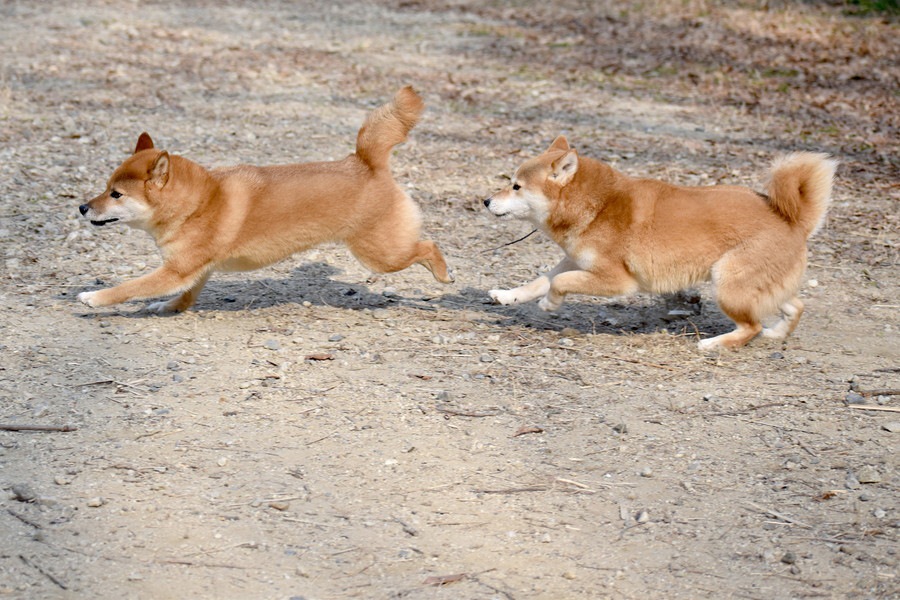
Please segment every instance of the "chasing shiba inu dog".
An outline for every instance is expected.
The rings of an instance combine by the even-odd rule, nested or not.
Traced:
[[[420,240],[421,217],[417,206],[398,186],[389,170],[392,147],[404,141],[425,107],[423,101],[410,86],[398,91],[392,101],[370,113],[358,133],[356,152],[339,161],[261,167],[245,165],[209,170],[185,158],[156,149],[148,133],[140,135],[134,153],[115,170],[104,192],[78,209],[95,226],[119,221],[152,234],[161,251],[164,264],[153,272],[109,289],[79,293],[78,300],[94,308],[133,300],[178,294],[175,298],[150,305],[149,309],[161,312],[180,312],[190,307],[213,271],[241,271],[259,268],[326,241],[342,241],[364,265],[376,272],[395,272],[416,263],[426,266],[438,281],[448,283],[453,280],[441,252],[433,242]]]
[[[611,296],[638,292],[669,293],[712,279],[719,307],[737,326],[732,332],[699,341],[700,349],[741,347],[758,334],[781,340],[795,330],[804,308],[797,294],[806,265],[806,241],[822,225],[829,203],[836,163],[823,154],[793,153],[774,163],[766,195],[740,186],[683,187],[655,180],[628,177],[602,162],[579,155],[561,135],[544,153],[521,164],[509,186],[483,202],[496,217],[508,215],[530,221],[562,247],[566,256],[548,273],[518,288],[488,292],[494,301],[506,305],[540,299],[540,308],[550,311],[557,309],[569,293]],[[762,328],[761,319],[781,312],[781,320],[769,328]]]

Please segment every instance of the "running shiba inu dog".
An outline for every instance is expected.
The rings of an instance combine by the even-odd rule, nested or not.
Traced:
[[[496,217],[508,215],[530,221],[562,247],[566,257],[547,274],[515,289],[489,291],[491,299],[501,304],[516,304],[540,298],[540,308],[550,311],[557,309],[569,293],[611,296],[638,292],[669,293],[712,279],[720,309],[737,324],[734,331],[698,342],[701,349],[741,347],[762,331],[765,337],[782,339],[795,330],[804,308],[797,294],[806,265],[807,239],[822,225],[829,203],[836,163],[823,154],[797,153],[783,157],[773,165],[767,195],[739,186],[684,187],[648,179],[630,178],[599,161],[580,156],[561,135],[544,153],[521,164],[509,186],[483,202]],[[763,328],[760,321],[781,311],[781,320],[770,328]]]
[[[213,271],[241,271],[259,268],[326,241],[342,241],[364,265],[377,272],[395,272],[417,262],[429,269],[438,281],[448,283],[453,281],[441,252],[433,242],[420,240],[421,217],[417,206],[398,186],[389,170],[392,147],[406,140],[425,106],[411,86],[399,90],[391,102],[371,112],[358,133],[356,152],[339,161],[261,167],[245,165],[209,170],[185,158],[156,149],[148,133],[140,135],[133,155],[115,170],[104,192],[78,209],[95,226],[118,221],[151,233],[162,252],[163,265],[149,274],[111,288],[78,294],[79,301],[96,308],[133,300],[178,294],[175,298],[150,305],[149,309],[161,312],[180,312],[190,307]]]

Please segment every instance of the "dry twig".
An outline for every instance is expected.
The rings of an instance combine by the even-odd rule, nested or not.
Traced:
[[[49,432],[66,432],[77,431],[76,427],[68,425],[59,426],[45,425],[13,424],[0,424],[0,430],[7,431],[26,431]]]

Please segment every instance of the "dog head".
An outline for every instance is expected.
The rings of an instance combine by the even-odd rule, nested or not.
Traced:
[[[153,212],[154,198],[168,183],[170,160],[167,152],[155,149],[151,137],[146,133],[142,133],[137,142],[133,155],[127,159],[118,167],[110,178],[105,191],[79,208],[80,213],[94,225],[99,226],[118,221],[142,229],[148,229]]]
[[[570,148],[565,136],[559,136],[544,153],[523,163],[516,172],[509,185],[484,201],[484,205],[495,215],[500,217],[509,215],[516,218],[528,220],[538,226],[545,225],[554,203],[559,199],[560,192],[574,177],[578,169],[578,159],[577,152]]]

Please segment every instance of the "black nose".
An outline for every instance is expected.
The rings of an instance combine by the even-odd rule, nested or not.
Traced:
[[[86,204],[84,204],[79,207],[79,210],[81,215],[85,215],[89,210],[89,206]]]
[[[485,207],[489,207],[490,204],[492,199],[490,198],[483,200],[483,203]]]

